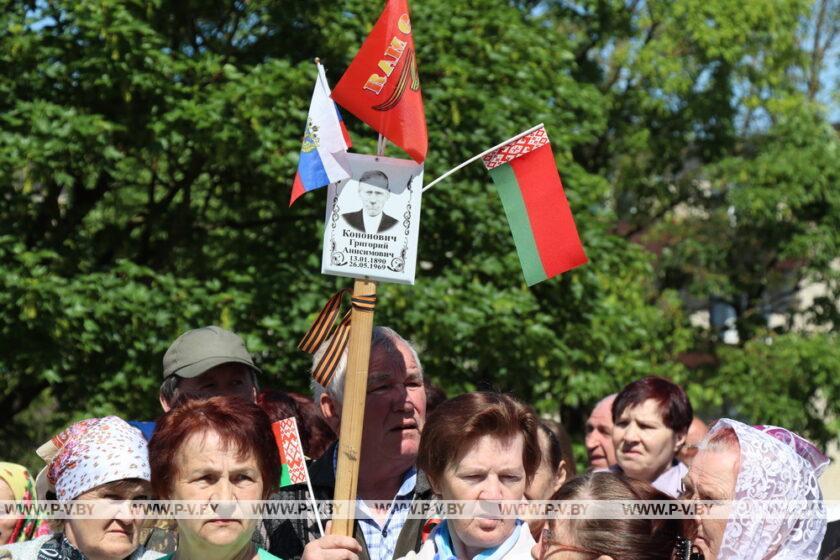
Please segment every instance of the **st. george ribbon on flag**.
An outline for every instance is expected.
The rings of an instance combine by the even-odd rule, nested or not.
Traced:
[[[317,62],[318,74],[313,92],[303,140],[298,168],[291,193],[290,206],[304,193],[350,177],[347,165],[343,157],[352,144],[337,106],[331,97],[323,67]]]
[[[343,108],[349,111],[407,153],[416,162],[421,163],[425,160],[428,146],[427,129],[407,0],[389,0],[373,28],[333,91],[332,98]]]

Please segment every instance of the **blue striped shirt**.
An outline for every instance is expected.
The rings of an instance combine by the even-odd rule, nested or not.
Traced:
[[[363,500],[357,500],[357,520],[364,536],[370,560],[392,560],[400,533],[407,519],[410,504],[413,498],[417,480],[417,470],[414,466],[403,474],[401,485],[391,503],[387,516],[381,526]],[[333,458],[333,468],[337,468],[337,456],[338,446],[336,446]]]

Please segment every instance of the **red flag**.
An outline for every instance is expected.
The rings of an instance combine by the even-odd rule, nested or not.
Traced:
[[[280,456],[281,470],[280,487],[307,482],[308,472],[306,467],[304,454],[297,426],[296,419],[292,417],[272,423],[272,430],[274,434]]]
[[[497,186],[510,227],[526,281],[530,286],[588,262],[562,185],[548,137],[543,126],[525,135],[522,135],[483,157],[484,164]]]
[[[421,164],[426,156],[428,144],[426,124],[407,0],[388,0],[387,4],[374,27],[350,65],[332,92],[334,100],[409,154],[416,161]]]

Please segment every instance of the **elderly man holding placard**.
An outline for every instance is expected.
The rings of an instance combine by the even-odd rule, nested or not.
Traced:
[[[420,548],[423,520],[407,518],[407,508],[401,507],[414,500],[428,500],[433,494],[426,478],[415,466],[425,414],[426,401],[421,364],[413,347],[391,328],[375,326],[372,336],[367,395],[366,399],[357,496],[362,515],[355,521],[353,535],[363,548],[359,558],[373,560],[390,560]],[[294,560],[300,557],[307,542],[320,537],[315,520],[265,520],[269,551],[285,560]],[[345,350],[325,387],[313,381],[314,399],[325,419],[338,434],[343,400],[342,388],[347,366],[347,350]],[[309,465],[309,472],[316,500],[332,500],[335,486],[338,444],[333,444],[321,458]],[[281,500],[306,500],[307,496],[305,484],[285,487],[271,498]],[[315,353],[312,370],[317,370],[327,351],[328,341]]]

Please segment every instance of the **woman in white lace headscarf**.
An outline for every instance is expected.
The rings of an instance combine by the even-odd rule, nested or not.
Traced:
[[[736,500],[728,519],[700,519],[697,525],[696,545],[708,560],[803,560],[816,559],[826,529],[825,510],[818,480],[829,460],[812,444],[787,429],[770,426],[749,426],[731,419],[722,419],[715,424],[702,443],[690,471],[687,491],[693,498],[703,500]],[[767,500],[807,502],[812,505],[807,515],[775,516],[761,515],[758,502]],[[756,506],[744,509],[737,506],[754,500]]]

